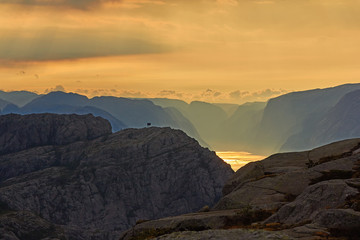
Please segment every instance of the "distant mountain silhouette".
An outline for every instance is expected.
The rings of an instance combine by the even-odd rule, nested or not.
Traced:
[[[11,104],[11,103],[2,99],[0,99],[0,113],[7,105]]]
[[[358,137],[355,127],[352,131],[335,130],[336,126],[349,120],[348,118],[356,119],[350,114],[356,114],[356,107],[350,109],[344,107],[344,101],[349,102],[349,97],[341,102],[341,107],[336,104],[347,94],[356,90],[360,89],[360,84],[346,84],[340,86],[323,89],[317,89],[290,93],[271,99],[266,103],[248,103],[238,106],[236,110],[231,115],[227,115],[234,109],[234,105],[218,104],[214,104],[199,102],[192,102],[190,105],[182,101],[167,99],[149,99],[156,104],[163,107],[168,106],[174,107],[193,123],[201,136],[215,149],[238,151],[247,151],[260,154],[270,154],[279,151],[293,151],[310,149],[331,142],[354,137]],[[352,100],[351,106],[355,105],[357,100]],[[339,108],[343,111],[347,109],[347,113],[340,112]],[[338,110],[332,109],[336,105]],[[339,116],[343,116],[340,121]],[[322,130],[326,126],[326,130]]]
[[[160,106],[164,108],[169,107],[173,107],[181,111],[185,110],[187,109],[189,104],[184,101],[177,99],[159,98],[149,98],[148,100],[152,101],[154,104]]]
[[[239,104],[222,103],[214,103],[212,104],[221,108],[226,112],[229,117],[233,115],[238,108],[239,106]]]
[[[148,100],[138,99],[132,99],[112,97],[96,97],[90,100],[90,105],[100,108],[110,113],[117,118],[124,122],[127,126],[137,128],[145,127],[148,122],[155,126],[161,127],[168,126],[176,129],[180,129],[187,133],[190,136],[198,140],[204,146],[208,146],[202,138],[201,134],[199,135],[192,123],[185,118],[180,112],[174,113],[173,111],[167,110],[161,107],[156,105],[152,102]]]
[[[103,96],[90,99],[85,96],[73,93],[55,92],[40,96],[26,92],[5,93],[6,96],[25,96],[35,98],[24,106],[18,107],[19,99],[15,102],[5,99],[0,104],[1,114],[12,113],[71,113],[84,114],[91,113],[96,116],[100,116],[110,121],[114,131],[126,128],[139,128],[146,127],[148,122],[153,126],[165,127],[166,126],[182,130],[205,146],[211,146],[213,150],[245,151],[265,155],[280,151],[296,151],[310,149],[331,142],[348,138],[359,137],[357,127],[357,97],[360,84],[347,84],[335,87],[296,92],[290,93],[271,99],[266,103],[257,102],[240,105],[230,104],[209,103],[197,101],[189,103],[181,100],[161,98],[145,99],[133,99]],[[0,98],[4,92],[0,92]]]
[[[249,140],[253,138],[254,134],[259,126],[266,103],[264,102],[253,102],[249,103],[246,103],[237,107],[236,111],[224,122],[221,133],[222,132],[223,136],[221,136],[217,145],[220,149],[227,150],[243,150],[247,149],[251,147]]]
[[[337,87],[289,93],[269,100],[264,110],[263,116],[259,124],[255,133],[255,137],[252,141],[251,145],[254,147],[256,142],[257,147],[252,149],[258,152],[271,153],[278,151],[287,140],[291,136],[302,131],[311,130],[312,122],[317,121],[334,106],[335,106],[344,95],[355,90],[360,89],[360,84],[346,84]],[[311,145],[310,148],[315,147]]]
[[[47,108],[52,107],[58,105],[64,105],[75,106],[79,107],[86,106],[89,104],[89,99],[85,96],[79,94],[73,93],[67,93],[59,91],[55,91],[57,92],[52,92],[37,98],[32,101],[24,106],[23,109],[30,112],[32,111],[36,111],[39,109]]]
[[[9,92],[1,91],[0,89],[0,99],[10,102],[18,106],[23,106],[28,103],[35,99],[35,98],[39,97],[39,95],[35,93],[27,91],[15,91]]]
[[[347,94],[333,107],[315,121],[306,121],[304,125],[306,125],[301,132],[290,137],[280,150],[287,151],[293,149],[298,149],[300,148],[307,149],[313,146],[318,146],[339,140],[360,137],[360,90],[356,90]]]
[[[112,97],[97,97],[90,99],[83,95],[72,93],[56,92],[52,92],[42,96],[40,96],[21,108],[11,105],[4,108],[1,114],[14,113],[24,114],[37,113],[54,113],[63,114],[68,113],[86,114],[90,113],[96,116],[100,116],[108,120],[112,126],[114,132],[126,128],[139,128],[146,127],[148,122],[153,126],[163,127],[167,126],[185,131],[188,135],[197,139],[204,146],[208,146],[198,133],[193,125],[179,112],[163,109],[162,107],[155,105],[150,101],[146,100],[136,100],[124,98]]]
[[[156,98],[154,99],[148,99],[153,102],[153,103],[162,107],[171,107],[175,108],[193,124],[200,135],[210,146],[215,147],[219,141],[222,141],[221,137],[223,136],[222,131],[223,125],[227,118],[227,113],[220,107],[214,104],[198,101],[194,101],[189,104],[183,101],[179,100],[160,98]]]

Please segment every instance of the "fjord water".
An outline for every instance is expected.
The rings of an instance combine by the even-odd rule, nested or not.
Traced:
[[[252,162],[264,159],[265,157],[266,156],[257,155],[247,152],[243,152],[223,151],[216,151],[216,154],[227,163],[230,164],[233,170],[236,171],[243,166],[250,162]]]

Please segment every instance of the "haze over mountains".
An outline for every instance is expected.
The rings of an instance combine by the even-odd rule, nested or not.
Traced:
[[[231,104],[220,104],[195,101],[190,103],[181,100],[171,99],[131,99],[115,97],[97,97],[89,99],[85,96],[73,93],[55,92],[43,95],[27,92],[0,92],[0,109],[2,114],[13,113],[27,114],[32,113],[71,113],[84,114],[91,113],[96,116],[100,116],[110,121],[114,132],[125,128],[143,128],[149,123],[155,126],[170,127],[182,130],[205,146],[210,147],[215,150],[246,151],[259,154],[269,154],[280,151],[293,151],[309,149],[338,140],[356,137],[360,137],[360,131],[357,126],[357,118],[360,114],[358,104],[360,97],[360,84],[346,84],[337,87],[289,93],[272,99],[267,102],[252,102],[241,105]]]
[[[358,238],[360,213],[360,140],[359,117],[360,83],[325,89],[291,93],[270,100],[266,103],[248,103],[240,106],[193,102],[189,104],[180,100],[158,99],[131,99],[112,97],[96,97],[91,99],[74,93],[54,92],[36,97],[26,92],[5,93],[14,100],[1,100],[0,133],[0,238],[15,240],[44,239],[92,239],[96,240],[115,239],[129,240],[154,238],[164,239],[320,239],[313,236]],[[199,139],[203,138],[215,148],[236,147],[254,152],[309,148],[315,145],[346,138],[352,138],[306,151],[275,154],[261,161],[249,163],[234,174],[229,165],[182,131],[164,127],[147,127],[150,120],[153,125],[183,129]],[[28,114],[42,112],[65,113],[82,113],[78,114]],[[22,107],[17,100],[16,95],[21,97]]]

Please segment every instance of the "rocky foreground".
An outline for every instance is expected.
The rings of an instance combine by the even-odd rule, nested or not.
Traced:
[[[360,139],[351,139],[324,146],[310,151],[276,154],[258,162],[250,163],[237,171],[226,184],[223,190],[224,195],[216,205],[210,209],[205,208],[200,212],[139,223],[122,235],[121,240],[149,239],[184,239],[244,239],[248,240],[269,239],[360,239]]]
[[[205,205],[213,205],[220,199],[223,185],[233,174],[232,169],[212,152],[199,146],[197,142],[181,131],[165,128],[128,129],[112,134],[110,124],[104,119],[90,115],[81,116],[73,115],[37,114],[24,116],[12,114],[0,117],[0,239],[118,239],[121,232],[127,229],[143,219],[155,219],[197,211]]]

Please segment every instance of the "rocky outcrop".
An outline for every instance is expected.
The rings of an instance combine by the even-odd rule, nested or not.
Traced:
[[[25,211],[17,211],[15,212],[10,212],[4,213],[0,215],[0,235],[1,239],[11,240],[30,239],[28,240],[43,239],[65,239],[64,230],[59,226],[57,226],[43,219],[31,212]]]
[[[235,210],[212,211],[195,213],[172,217],[165,218],[153,221],[147,221],[136,225],[130,230],[124,233],[120,240],[131,240],[140,238],[145,239],[148,237],[155,237],[175,232],[192,231],[203,231],[211,229],[223,229],[236,228],[250,224],[253,221],[259,221],[271,215],[270,212],[264,212],[248,209],[233,209]]]
[[[347,197],[348,198],[356,195],[360,192],[355,188],[351,187],[347,185],[345,180],[336,179],[338,180],[323,181],[314,185],[312,185],[307,188],[292,202],[285,205],[278,210],[278,212],[265,221],[268,222],[277,222],[287,224],[289,225],[308,221],[313,219],[321,210],[326,209],[333,209],[341,207],[345,205]]]
[[[156,239],[206,239],[210,237],[222,239],[256,239],[255,235],[260,239],[280,239],[326,239],[334,237],[345,237],[345,239],[359,239],[360,235],[360,144],[360,139],[350,139],[303,152],[277,154],[258,162],[251,163],[239,169],[227,183],[224,188],[224,196],[214,207],[207,212],[202,212],[163,219],[138,224],[124,234],[121,239],[126,240],[143,239],[150,236]]]
[[[112,134],[105,134],[92,140],[80,141],[73,139],[70,144],[38,146],[25,149],[21,151],[0,155],[0,201],[7,204],[12,211],[29,211],[54,224],[64,226],[65,236],[75,236],[74,239],[117,239],[120,233],[134,224],[137,220],[146,219],[153,219],[181,214],[196,211],[205,205],[213,205],[221,196],[221,190],[226,181],[233,173],[230,167],[215,155],[215,153],[203,148],[194,140],[181,131],[168,128],[154,128],[128,129]],[[30,119],[37,117],[41,119],[43,115],[21,116]],[[70,116],[72,118],[83,119],[78,116]],[[54,127],[50,121],[50,130]],[[107,122],[107,129],[110,130],[110,126]]]
[[[78,141],[90,140],[104,135],[111,134],[111,127],[108,121],[107,121],[102,118],[97,118],[90,115],[74,115],[37,114],[27,115],[8,114],[10,115],[6,115],[0,116],[0,154],[5,154],[31,148],[38,146],[53,145],[63,145]]]
[[[258,207],[262,209],[271,210],[277,209],[284,205],[290,199],[299,195],[315,180],[327,174],[342,171],[343,174],[352,175],[352,168],[356,165],[357,157],[350,157],[355,151],[360,148],[360,139],[353,139],[339,142],[324,146],[310,151],[291,153],[275,154],[262,161],[251,163],[238,170],[229,181],[225,184],[223,192],[225,196],[216,204],[215,209],[219,209],[240,208],[249,205]]]
[[[291,238],[284,233],[259,230],[243,229],[231,229],[229,230],[211,230],[199,231],[190,231],[176,232],[158,237],[153,239],[160,240],[174,240],[172,239],[181,240],[204,240],[211,239],[232,240],[236,239],[257,240],[261,239],[266,240],[287,240]]]

